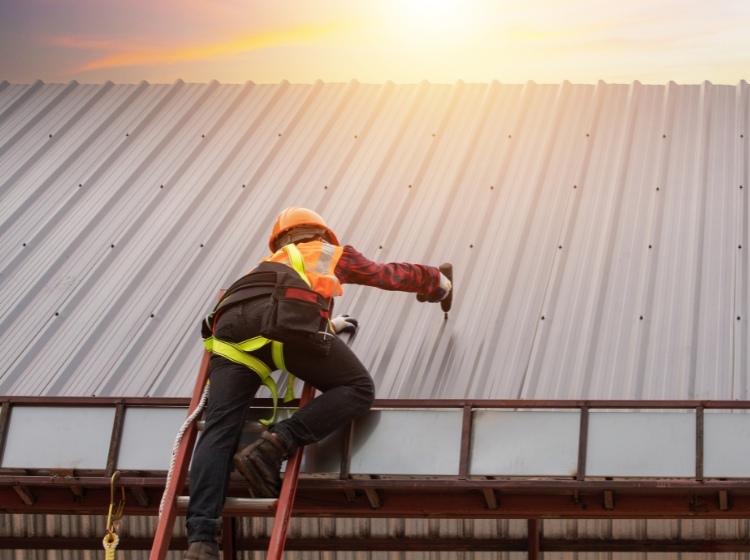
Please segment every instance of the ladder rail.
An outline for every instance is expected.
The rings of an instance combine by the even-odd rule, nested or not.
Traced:
[[[164,510],[159,518],[149,560],[164,560],[168,551],[173,529],[177,514],[177,497],[184,486],[197,435],[197,423],[193,422],[187,428],[179,447],[175,460],[175,470],[169,484],[165,489],[166,497]],[[204,351],[199,371],[188,411],[189,417],[199,404],[208,377],[210,354]]]
[[[281,560],[283,553],[295,496],[303,455],[304,447],[299,447],[294,455],[288,461],[280,493],[266,560]],[[312,385],[305,383],[300,400],[300,408],[314,397],[315,389]]]

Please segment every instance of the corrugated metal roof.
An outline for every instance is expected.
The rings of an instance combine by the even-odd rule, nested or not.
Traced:
[[[527,537],[527,520],[363,519],[314,519],[292,518],[288,538],[415,538],[518,539]],[[541,537],[549,539],[600,539],[604,541],[637,539],[679,540],[747,539],[750,535],[750,522],[745,520],[554,520],[540,520]],[[0,536],[34,537],[104,537],[106,518],[102,516],[87,516],[4,514],[0,516]],[[522,560],[528,556],[525,552],[289,552],[283,556],[289,560],[321,559],[350,560],[383,560],[395,558],[414,560],[439,558],[446,560]],[[544,560],[578,560],[647,558],[651,560],[672,560],[676,558],[711,558],[715,560],[734,560],[747,557],[747,553],[608,553],[544,552]],[[120,530],[121,540],[153,536],[156,519],[126,515]],[[91,552],[0,551],[0,559],[29,560],[57,558],[90,558]],[[238,537],[269,538],[272,524],[271,518],[238,518]],[[125,551],[117,554],[132,560],[146,559],[147,551]],[[247,560],[265,560],[265,551],[245,552],[240,556]],[[175,537],[184,537],[183,518],[176,523]],[[184,553],[173,551],[166,556],[170,560],[180,560]]]
[[[744,81],[737,85],[598,85],[396,84],[189,84],[179,81],[171,85],[0,84],[0,337],[0,394],[188,396],[201,354],[197,325],[218,292],[265,255],[267,234],[277,212],[290,205],[308,206],[323,214],[342,240],[379,261],[453,262],[456,273],[455,307],[446,323],[438,307],[416,303],[413,295],[350,286],[336,308],[359,317],[363,328],[352,346],[375,377],[379,397],[747,399],[748,395],[748,180],[750,173],[750,93]]]

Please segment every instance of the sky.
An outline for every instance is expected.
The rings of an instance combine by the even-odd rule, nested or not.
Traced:
[[[733,84],[750,79],[750,0],[370,0],[139,0],[0,0],[0,78],[14,83],[78,81],[82,83],[134,83],[142,80],[157,83],[218,81],[224,83],[276,83],[285,79],[293,83],[344,82],[356,79],[364,83],[415,83],[425,80],[433,83],[480,82],[524,83],[530,79],[538,83],[594,83],[665,82]]]

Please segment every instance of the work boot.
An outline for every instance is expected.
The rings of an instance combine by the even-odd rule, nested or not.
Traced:
[[[274,433],[263,432],[258,440],[238,453],[234,455],[234,464],[238,471],[247,479],[250,484],[254,498],[278,498],[281,485],[280,471],[282,463],[287,458],[288,452],[286,444],[280,436]]]
[[[195,541],[190,543],[189,547],[184,557],[184,560],[219,560],[219,546],[217,542]]]

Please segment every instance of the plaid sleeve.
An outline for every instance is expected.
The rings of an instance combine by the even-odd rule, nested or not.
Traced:
[[[375,287],[386,290],[399,291],[427,294],[437,290],[440,282],[440,273],[438,268],[424,265],[405,263],[378,263],[368,259],[351,246],[347,245],[343,248],[343,252],[334,273],[342,284],[357,284]]]

